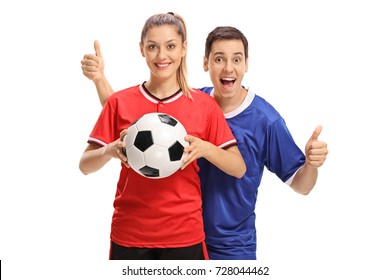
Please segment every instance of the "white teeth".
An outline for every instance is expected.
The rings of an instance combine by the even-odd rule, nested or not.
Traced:
[[[158,67],[166,67],[170,64],[168,63],[164,64],[157,64]]]
[[[233,81],[236,79],[232,78],[221,78],[222,80],[229,81]]]

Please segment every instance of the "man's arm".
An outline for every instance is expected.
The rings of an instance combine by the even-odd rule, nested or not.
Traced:
[[[111,86],[104,74],[104,62],[99,43],[96,39],[94,43],[95,54],[86,54],[81,62],[82,66],[81,66],[83,73],[86,77],[94,82],[100,101],[103,107],[107,100],[114,91]]]
[[[318,138],[322,130],[322,126],[318,126],[314,131],[312,135],[308,141],[305,147],[306,161],[303,167],[299,169],[294,178],[290,186],[297,192],[304,195],[308,194],[312,190],[316,183],[318,175],[318,168],[323,165],[324,162],[328,153],[327,142],[319,141]]]

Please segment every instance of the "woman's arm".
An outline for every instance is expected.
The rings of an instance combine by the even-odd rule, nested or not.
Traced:
[[[185,139],[190,145],[186,147],[184,151],[188,153],[187,157],[183,159],[184,163],[182,170],[187,166],[193,161],[201,157],[203,157],[211,163],[226,173],[237,178],[241,178],[246,172],[246,167],[245,163],[237,146],[233,146],[226,149],[220,148],[211,143],[190,135],[186,135]]]
[[[123,147],[125,147],[125,142],[123,141],[124,137],[127,133],[127,128],[120,133],[120,138],[113,142],[105,146],[101,147],[97,145],[93,144],[89,144],[83,153],[79,163],[79,168],[81,172],[85,175],[98,171],[100,169],[108,162],[113,158],[119,158],[128,168],[127,157],[123,153]]]

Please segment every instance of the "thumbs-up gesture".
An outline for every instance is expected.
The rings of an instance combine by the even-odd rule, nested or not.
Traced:
[[[81,66],[83,73],[86,77],[94,82],[98,81],[104,77],[104,63],[102,54],[100,49],[100,45],[98,41],[96,39],[94,42],[94,46],[95,54],[88,54],[84,55],[84,57],[81,62],[82,66]]]
[[[327,143],[322,141],[319,141],[318,138],[322,130],[322,126],[317,126],[319,127],[316,127],[312,135],[308,141],[305,147],[306,160],[306,164],[309,166],[317,168],[321,166],[324,162],[328,154]]]

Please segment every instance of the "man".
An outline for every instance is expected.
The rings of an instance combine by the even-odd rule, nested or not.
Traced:
[[[322,127],[318,126],[315,130],[305,146],[305,154],[300,150],[294,141],[283,119],[273,106],[256,94],[249,88],[243,87],[241,83],[248,68],[248,42],[243,33],[234,27],[225,26],[215,28],[208,36],[206,40],[204,62],[204,70],[209,72],[214,87],[205,87],[200,90],[212,95],[223,111],[226,119],[238,142],[238,146],[247,166],[247,171],[243,178],[237,179],[223,173],[204,160],[199,160],[202,187],[203,211],[207,246],[210,259],[256,259],[256,241],[255,210],[258,188],[261,182],[264,166],[287,184],[295,191],[305,195],[309,193],[315,185],[318,174],[318,168],[323,165],[328,152],[326,143],[318,140]],[[85,55],[81,63],[84,75],[94,82],[103,105],[113,91],[104,74],[104,64],[99,44],[95,41],[95,54]]]

